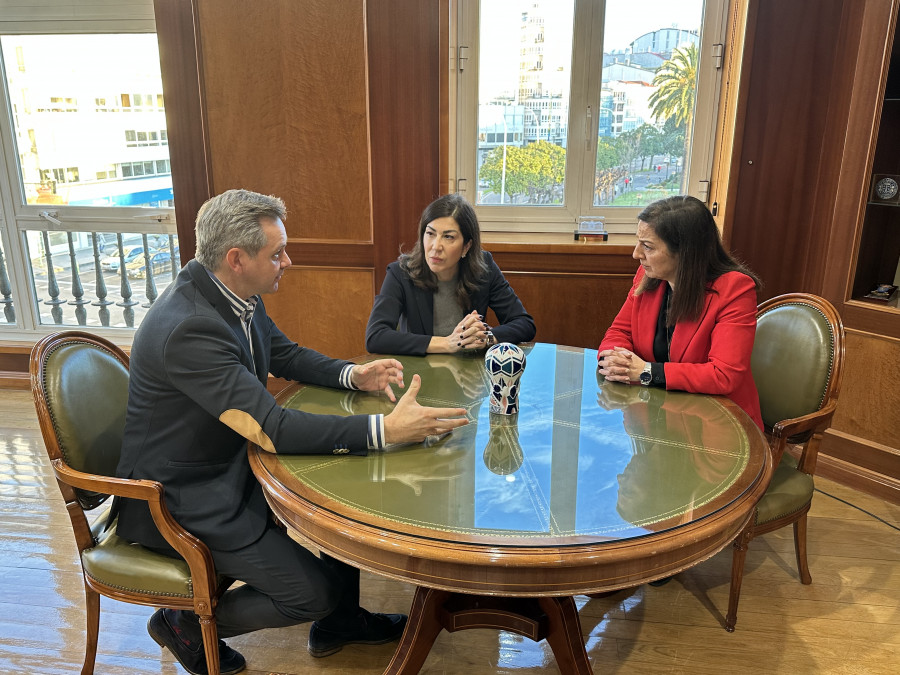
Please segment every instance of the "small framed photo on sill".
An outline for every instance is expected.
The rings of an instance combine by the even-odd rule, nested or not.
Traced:
[[[897,285],[887,284],[877,284],[869,293],[864,296],[865,298],[878,300],[886,302],[890,301],[897,289]]]

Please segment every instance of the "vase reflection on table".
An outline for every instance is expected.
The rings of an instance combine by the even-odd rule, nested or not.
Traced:
[[[490,419],[490,430],[488,442],[483,451],[483,462],[491,472],[498,475],[510,475],[514,473],[522,466],[524,455],[518,436],[518,414],[506,415],[491,414]]]

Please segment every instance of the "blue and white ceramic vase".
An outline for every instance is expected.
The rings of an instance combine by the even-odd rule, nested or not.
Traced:
[[[511,415],[519,412],[519,381],[524,371],[526,360],[524,351],[516,345],[511,343],[499,343],[488,349],[485,355],[485,366],[491,382],[491,390],[489,400],[489,410],[494,414]]]

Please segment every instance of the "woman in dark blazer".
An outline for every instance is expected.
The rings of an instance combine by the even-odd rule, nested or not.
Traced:
[[[478,349],[500,342],[526,342],[533,339],[536,331],[534,322],[488,252],[481,250],[479,225],[473,208],[461,195],[451,194],[438,198],[425,209],[420,220],[417,242],[412,251],[390,264],[380,293],[376,296],[366,331],[366,349],[373,353],[423,355],[429,353],[453,353]],[[499,324],[490,328],[484,321],[489,307],[496,314]]]
[[[750,368],[751,356],[755,334],[758,278],[723,248],[718,230],[710,212],[702,202],[690,196],[675,196],[652,203],[639,214],[638,241],[632,256],[641,263],[625,302],[600,344],[598,351],[599,371],[607,380],[724,396],[734,401],[762,428],[759,399]]]

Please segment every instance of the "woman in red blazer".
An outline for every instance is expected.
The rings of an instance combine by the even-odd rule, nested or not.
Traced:
[[[639,214],[638,241],[632,256],[641,263],[625,302],[600,344],[598,352],[599,372],[608,380],[708,394],[723,395],[734,401],[762,428],[759,400],[750,365],[756,326],[756,293],[759,283],[754,274],[725,251],[712,216],[704,204],[691,196],[675,196],[652,203]]]

